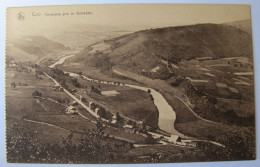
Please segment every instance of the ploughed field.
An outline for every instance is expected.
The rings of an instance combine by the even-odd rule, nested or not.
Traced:
[[[208,96],[216,99],[216,102],[214,104],[216,109],[220,112],[225,113],[232,110],[238,116],[246,118],[255,116],[254,95],[254,86],[253,67],[252,60],[244,57],[236,57],[232,58],[210,59],[202,60],[198,60],[194,59],[187,61],[183,61],[178,63],[179,68],[175,70],[176,76],[184,78],[188,80],[190,84],[194,86],[196,90],[202,92]],[[171,84],[178,87],[176,80],[173,82],[169,81]],[[191,105],[192,108],[196,107]],[[179,87],[182,87],[180,83]]]
[[[245,58],[241,57],[239,58],[225,58],[210,60],[197,60],[195,59],[187,61],[183,61],[178,64],[179,68],[175,70],[178,77],[179,76],[185,77],[189,80],[198,88],[203,89],[204,92],[216,97],[232,99],[241,100],[253,103],[254,101],[254,92],[253,67],[252,60]]]

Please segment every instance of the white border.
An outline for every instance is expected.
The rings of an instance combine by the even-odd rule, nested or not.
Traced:
[[[2,2],[4,0],[0,0],[0,149],[0,167],[17,167],[15,166],[23,167],[32,167],[37,166],[37,167],[60,166],[83,166],[81,165],[58,165],[49,164],[51,165],[41,164],[11,164],[6,162],[5,137],[5,17],[6,7],[33,6],[66,5],[93,4],[107,4],[112,3],[116,4],[121,3],[180,3],[184,4],[188,3],[199,4],[246,4],[251,5],[253,34],[254,63],[255,75],[255,85],[256,107],[256,119],[258,120],[256,123],[257,136],[257,140],[258,141],[260,132],[259,125],[260,121],[259,108],[259,95],[260,91],[258,85],[260,82],[259,74],[260,70],[258,64],[260,64],[260,48],[257,46],[260,46],[260,5],[260,0],[151,0],[147,1],[143,0],[110,0],[97,0],[93,1],[87,0],[36,0],[38,1],[32,0],[6,0]],[[167,166],[172,167],[176,166],[181,167],[220,167],[230,166],[243,167],[255,167],[260,166],[259,153],[260,147],[257,141],[257,155],[256,153],[257,159],[253,161],[243,161],[221,162],[213,162],[191,163],[181,163],[159,164],[150,164],[128,165],[126,166]],[[117,165],[83,165],[86,166],[119,166]]]

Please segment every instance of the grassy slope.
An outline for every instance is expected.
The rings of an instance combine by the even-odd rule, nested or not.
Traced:
[[[182,59],[188,60],[193,58],[206,57],[211,57],[215,58],[244,56],[247,57],[252,58],[252,40],[250,34],[239,29],[227,25],[207,24],[198,24],[198,25],[164,28],[142,31],[120,37],[105,42],[111,45],[112,50],[109,54],[98,53],[94,56],[88,55],[89,48],[84,50],[78,56],[85,56],[85,63],[94,66],[98,68],[104,64],[100,64],[101,60],[107,64],[116,65],[131,71],[138,72],[143,69],[150,69],[158,65],[160,59],[169,60],[176,63]],[[98,61],[94,59],[98,56]]]
[[[251,24],[251,20],[249,19],[245,19],[247,20],[241,20],[233,22],[223,23],[227,25],[233,26],[242,30],[249,33],[252,33],[252,29],[251,26],[252,28]]]
[[[21,126],[27,128],[32,128],[35,132],[36,130],[43,135],[36,135],[36,138],[41,142],[46,142],[53,143],[62,136],[66,137],[70,133],[75,131],[79,132],[86,131],[89,129],[96,129],[96,124],[86,120],[79,116],[66,115],[65,112],[66,107],[61,105],[50,102],[45,100],[41,100],[37,101],[36,99],[32,97],[32,92],[36,90],[42,93],[42,97],[49,98],[56,100],[63,99],[69,99],[70,103],[73,100],[63,92],[53,91],[51,87],[55,84],[46,77],[41,75],[42,79],[35,78],[35,74],[33,71],[28,73],[24,72],[10,71],[10,68],[7,69],[6,90],[6,115],[7,133],[10,133],[12,127],[15,122]],[[105,132],[111,135],[117,136],[130,139],[139,143],[143,143],[145,141],[145,137],[135,134],[128,135],[130,134],[124,130],[111,127],[106,129]],[[27,119],[52,124],[66,129],[69,131],[60,130],[55,127],[51,127],[47,125],[42,125],[38,123],[31,123],[22,119]],[[17,82],[27,83],[29,86],[18,86],[15,88],[13,88],[9,85],[13,82],[19,83]],[[45,129],[45,133],[41,133],[41,132]],[[48,140],[44,141],[44,138],[48,138]],[[64,104],[69,106],[69,103]],[[84,109],[82,112],[86,112]],[[64,132],[64,135],[60,135]]]

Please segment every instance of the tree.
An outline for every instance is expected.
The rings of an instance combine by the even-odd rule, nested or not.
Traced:
[[[100,117],[105,118],[106,118],[106,113],[105,109],[101,107],[98,111],[97,113]]]
[[[149,88],[148,91],[149,95],[151,92],[151,90]]]
[[[53,72],[58,75],[64,75],[64,72],[61,70],[57,68],[53,69]]]
[[[81,100],[82,102],[86,102],[86,98],[82,97]]]
[[[91,89],[94,93],[101,94],[101,91],[96,88],[95,88],[92,84]]]
[[[123,124],[124,120],[117,111],[116,115],[116,119],[118,124]]]
[[[73,85],[74,86],[78,88],[82,87],[81,86],[77,79],[72,79],[71,81]]]
[[[32,94],[33,97],[37,96],[40,97],[42,96],[41,92],[40,92],[36,90],[36,92],[35,90]]]
[[[98,133],[99,132],[103,132],[105,128],[104,128],[102,123],[100,118],[97,122],[96,126],[97,128]]]
[[[133,121],[129,119],[127,122],[128,125],[132,125],[133,123]]]
[[[150,144],[155,144],[156,142],[156,140],[151,136],[153,135],[147,134],[147,137],[145,139],[145,143]]]
[[[7,145],[7,161],[10,163],[73,163],[101,163],[112,162],[116,160],[114,158],[110,158],[113,152],[111,152],[111,147],[109,143],[105,141],[104,133],[100,130],[92,130],[84,131],[82,136],[79,136],[79,142],[76,146],[73,141],[74,137],[73,132],[66,137],[59,138],[57,142],[53,143],[47,143],[45,144],[35,141],[34,137],[34,133],[32,129],[28,128],[21,127],[15,124],[11,130],[12,133],[8,133],[6,139],[7,137],[6,147]],[[58,143],[62,142],[62,146]],[[18,135],[12,135],[16,133]]]
[[[154,102],[154,99],[152,95],[150,95],[152,101]]]

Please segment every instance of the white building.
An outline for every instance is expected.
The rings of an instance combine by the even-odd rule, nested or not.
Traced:
[[[66,110],[66,114],[70,114],[74,115],[78,114],[78,111],[76,110],[77,109],[72,106],[69,106]]]
[[[79,104],[75,101],[73,101],[71,105],[73,106],[77,106]]]
[[[97,112],[101,109],[97,108],[95,109],[95,113],[99,113]]]
[[[131,125],[124,125],[123,127],[127,129],[133,129],[133,126]]]
[[[167,140],[172,143],[177,144],[177,142],[181,142],[181,140],[180,136],[176,135],[171,135],[171,137]]]
[[[111,123],[114,124],[118,123],[117,122],[117,120],[115,114],[112,118],[112,119]]]

